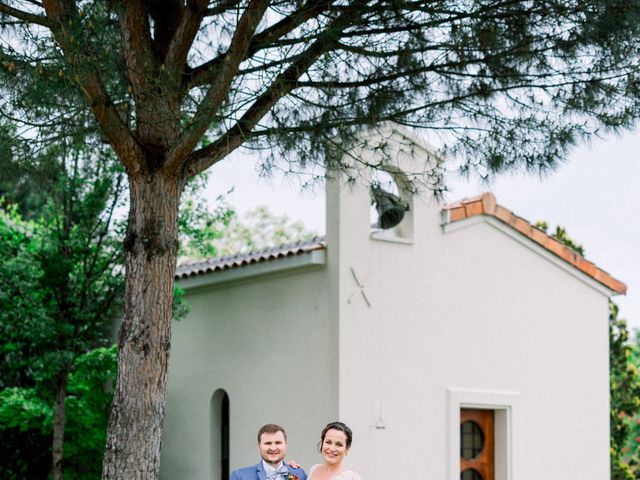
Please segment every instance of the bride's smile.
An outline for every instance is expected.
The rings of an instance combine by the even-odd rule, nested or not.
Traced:
[[[327,431],[322,445],[322,453],[325,460],[328,464],[336,464],[341,462],[343,458],[347,453],[347,446],[346,448],[347,440],[344,432],[332,429],[332,430]]]

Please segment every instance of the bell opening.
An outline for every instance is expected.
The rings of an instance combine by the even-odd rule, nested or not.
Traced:
[[[371,197],[371,224],[372,230],[389,232],[395,236],[399,236],[396,227],[401,224],[410,208],[409,202],[403,198],[397,183],[394,177],[391,173],[384,171],[377,171],[372,178],[370,193]]]

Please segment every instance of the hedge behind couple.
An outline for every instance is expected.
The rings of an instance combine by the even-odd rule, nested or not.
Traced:
[[[232,472],[230,480],[307,480],[306,472],[294,462],[289,463],[284,460],[287,448],[287,436],[283,427],[273,424],[267,424],[260,428],[257,435],[259,452],[262,459],[257,465],[238,469]],[[309,472],[308,480],[361,480],[358,474],[345,468],[343,464],[344,457],[348,454],[352,441],[352,434],[351,429],[341,422],[331,422],[322,430],[318,448],[323,458],[323,463],[312,466]]]

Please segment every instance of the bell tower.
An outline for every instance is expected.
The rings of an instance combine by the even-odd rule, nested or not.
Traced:
[[[395,125],[388,124],[381,128],[364,132],[343,155],[341,171],[329,171],[327,182],[327,240],[329,245],[336,245],[332,238],[346,237],[345,232],[349,231],[348,237],[365,235],[373,239],[396,241],[403,243],[411,242],[414,235],[414,212],[418,199],[432,197],[434,192],[442,189],[442,161],[432,148],[428,147],[417,137]]]

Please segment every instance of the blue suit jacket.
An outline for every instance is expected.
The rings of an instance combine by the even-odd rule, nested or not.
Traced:
[[[230,476],[230,480],[266,480],[266,473],[264,469],[262,461],[261,461],[256,465],[242,468],[234,470]],[[297,476],[297,480],[306,480],[306,474],[302,468],[294,468],[288,465],[285,460],[284,464],[292,475]]]

